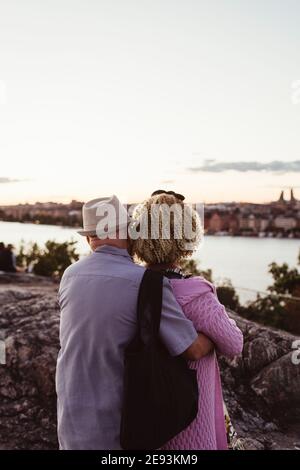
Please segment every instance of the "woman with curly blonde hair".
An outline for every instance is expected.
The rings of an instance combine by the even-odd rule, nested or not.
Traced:
[[[233,357],[241,353],[243,345],[243,337],[241,332],[234,321],[228,317],[225,307],[218,301],[215,286],[203,278],[185,275],[180,268],[180,263],[193,254],[198,247],[202,236],[202,229],[198,213],[189,205],[184,203],[184,197],[176,193],[159,190],[137,208],[133,216],[134,224],[131,233],[131,252],[139,260],[143,262],[151,269],[159,270],[170,279],[174,294],[186,317],[192,321],[197,331],[203,333],[214,343],[215,349],[197,362],[189,362],[190,367],[197,370],[197,375],[199,394],[198,414],[195,420],[183,431],[166,444],[162,449],[171,450],[224,450],[228,448],[224,418],[223,401],[220,377],[216,352],[228,357]]]

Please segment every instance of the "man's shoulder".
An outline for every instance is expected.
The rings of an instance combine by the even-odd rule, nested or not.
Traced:
[[[75,262],[68,266],[64,272],[64,276],[70,276],[75,275],[79,273],[84,271],[84,270],[88,265],[90,261],[90,255],[88,255],[84,257]]]
[[[63,281],[68,278],[78,277],[85,278],[98,277],[121,278],[125,280],[131,281],[139,284],[145,270],[145,267],[136,264],[132,262],[118,263],[111,263],[103,265],[99,264],[97,259],[92,253],[69,266],[65,271],[62,280]]]
[[[71,279],[75,279],[79,277],[88,276],[88,275],[91,270],[90,268],[91,264],[91,254],[90,254],[86,256],[73,263],[66,268],[61,279],[61,286],[66,282],[70,280]]]

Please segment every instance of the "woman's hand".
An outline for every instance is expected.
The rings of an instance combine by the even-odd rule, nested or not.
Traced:
[[[185,359],[195,361],[200,359],[210,353],[214,348],[214,344],[207,336],[202,333],[199,333],[197,338],[185,352],[184,350],[183,356]]]

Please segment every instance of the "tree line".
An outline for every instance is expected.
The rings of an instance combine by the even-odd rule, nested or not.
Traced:
[[[255,300],[242,305],[236,290],[229,280],[225,281],[217,287],[217,294],[220,301],[227,308],[236,312],[245,318],[266,325],[282,329],[300,335],[300,275],[298,267],[290,267],[287,263],[279,264],[273,262],[268,267],[274,282],[268,287],[265,295],[258,293]],[[55,277],[59,279],[68,266],[80,258],[76,248],[77,241],[69,241],[62,243],[58,243],[52,240],[48,240],[42,248],[36,243],[26,244],[22,243],[16,257],[18,265],[28,272],[32,272],[38,275]],[[182,269],[189,274],[202,276],[213,283],[213,275],[212,270],[202,270],[193,258],[182,263]],[[298,266],[300,263],[300,252],[298,258]]]

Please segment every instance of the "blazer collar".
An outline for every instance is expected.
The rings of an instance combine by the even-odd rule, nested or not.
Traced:
[[[123,249],[109,245],[104,245],[100,247],[97,247],[95,251],[95,252],[100,253],[108,254],[112,255],[121,256],[128,258],[132,261],[132,257],[131,257],[126,249]]]

